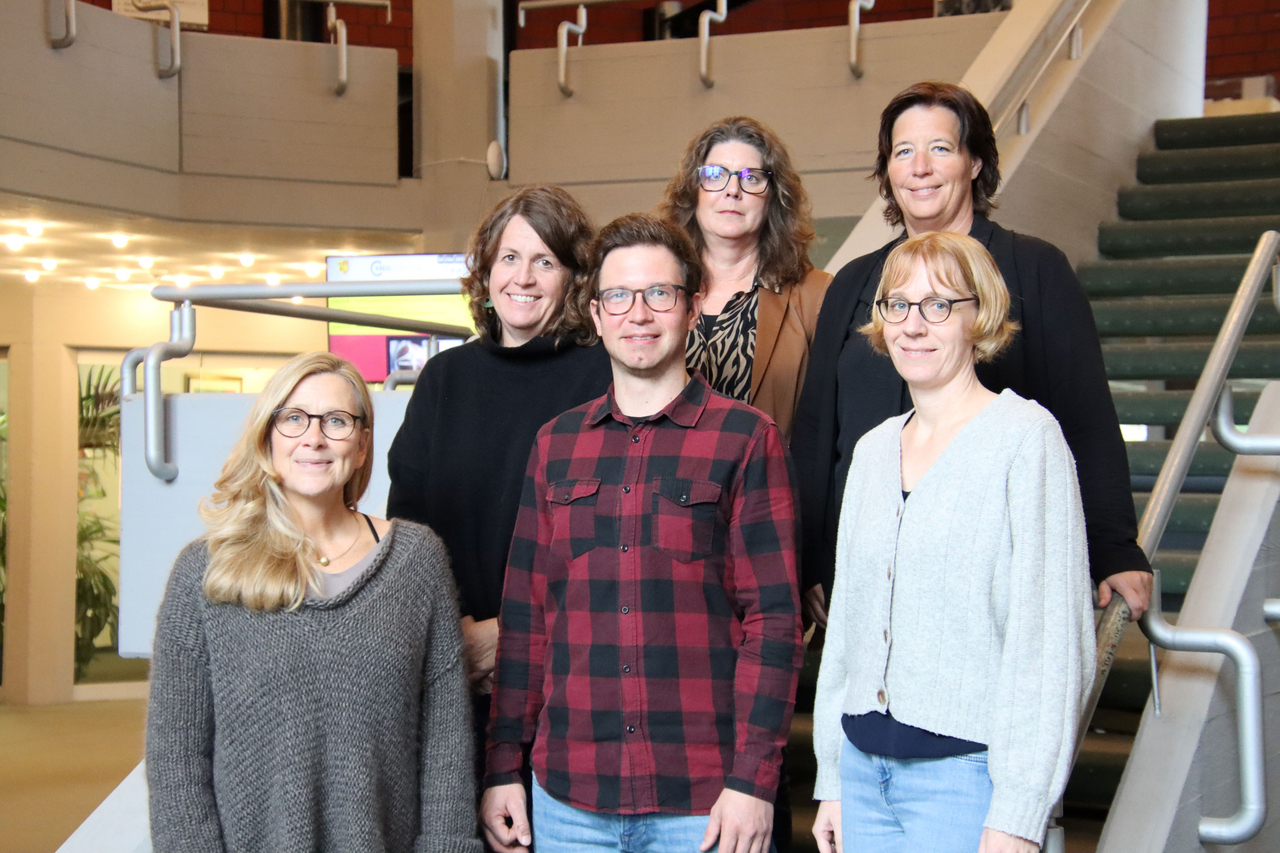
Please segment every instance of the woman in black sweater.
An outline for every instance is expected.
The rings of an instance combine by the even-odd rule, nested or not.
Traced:
[[[1126,453],[1107,382],[1097,330],[1084,291],[1062,252],[1046,242],[1002,228],[987,218],[999,181],[998,154],[988,113],[968,91],[945,83],[920,83],[900,92],[882,112],[876,173],[890,224],[904,226],[906,233],[875,252],[853,260],[834,277],[819,318],[791,442],[801,494],[804,543],[802,587],[809,611],[819,613],[830,592],[834,568],[837,521],[854,446],[861,436],[887,418],[906,412],[911,405],[906,387],[888,359],[875,353],[856,330],[867,323],[885,259],[906,237],[929,231],[956,231],[978,239],[993,256],[1011,294],[1011,316],[1023,329],[998,359],[978,366],[978,378],[993,392],[1008,388],[1048,409],[1058,421],[1074,457],[1083,501],[1091,571],[1104,606],[1113,592],[1122,594],[1136,618],[1148,607],[1151,568],[1136,541],[1136,523]]]
[[[505,568],[527,463],[537,429],[557,415],[604,394],[612,380],[609,359],[597,342],[588,312],[591,296],[585,274],[593,228],[578,202],[561,188],[538,186],[521,189],[498,204],[473,235],[468,261],[470,275],[462,282],[480,337],[430,359],[420,376],[387,459],[391,482],[387,516],[427,524],[444,540],[459,591],[468,676],[473,692],[477,754],[482,760]]]

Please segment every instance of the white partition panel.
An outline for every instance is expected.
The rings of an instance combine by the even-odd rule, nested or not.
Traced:
[[[172,564],[184,546],[201,535],[204,529],[196,510],[200,500],[211,493],[213,484],[242,429],[255,394],[186,394],[165,396],[165,410],[168,424],[167,459],[179,467],[177,479],[167,483],[153,476],[144,464],[143,395],[126,397],[122,407],[119,651],[125,658],[150,656],[157,611]],[[375,415],[373,476],[360,508],[371,515],[384,515],[389,485],[385,456],[402,421],[410,394],[402,392],[377,392],[373,394]]]

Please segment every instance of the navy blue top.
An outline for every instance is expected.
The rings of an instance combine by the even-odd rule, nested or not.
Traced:
[[[975,753],[987,750],[986,745],[958,738],[941,735],[897,721],[887,710],[884,714],[873,712],[860,715],[842,715],[842,726],[849,741],[863,753],[898,759],[941,758]],[[903,490],[903,501],[908,499],[910,492]]]

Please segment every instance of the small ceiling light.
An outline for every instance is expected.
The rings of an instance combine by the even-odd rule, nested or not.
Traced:
[[[144,256],[138,258],[137,261],[139,265],[142,269],[151,269],[154,263],[154,259],[151,257]]]
[[[252,266],[255,260],[253,255],[246,253],[238,256],[238,260],[242,266],[247,267]]]
[[[303,300],[301,296],[293,296],[290,301],[294,304],[301,304]]]
[[[214,279],[221,279],[224,273],[224,268],[220,266],[211,266],[209,269],[210,276]]]
[[[304,271],[308,277],[317,277],[324,269],[323,265],[316,263],[308,263],[304,265]]]
[[[31,223],[26,226],[26,231],[30,237],[40,237],[43,231],[43,226],[39,223]]]
[[[36,282],[40,275],[38,271],[32,270],[27,270],[24,274],[25,279],[29,282]]]
[[[111,241],[115,247],[122,249],[126,247],[129,239],[127,235],[121,234],[112,235]]]
[[[281,279],[280,275],[273,273],[265,275],[266,283],[270,286],[275,286],[279,285]]]
[[[187,288],[191,283],[190,277],[185,275],[179,275],[175,277],[175,283],[178,288]]]
[[[47,258],[41,260],[41,266],[47,271],[51,271],[55,269],[57,265],[57,260]]]
[[[95,277],[89,277],[85,279],[85,285],[88,289],[93,290],[98,288],[100,283],[99,279]]]
[[[130,272],[126,269],[120,268],[116,269],[114,273],[116,278],[120,281],[126,281],[129,277]]]
[[[22,238],[15,236],[10,236],[5,239],[6,244],[11,251],[20,251],[23,247],[24,244]]]

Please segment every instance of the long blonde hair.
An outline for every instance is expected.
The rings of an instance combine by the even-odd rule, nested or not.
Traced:
[[[356,436],[366,435],[365,461],[354,473],[343,489],[343,504],[354,510],[370,479],[373,465],[372,441],[373,413],[371,399],[362,376],[352,364],[329,353],[317,352],[298,355],[277,371],[255,401],[244,430],[215,483],[213,494],[200,503],[199,512],[205,524],[209,561],[204,580],[204,594],[213,603],[239,604],[251,610],[296,609],[303,601],[308,588],[317,586],[318,547],[304,532],[281,487],[281,477],[273,467],[271,446],[274,417],[301,381],[316,374],[334,374],[348,381],[354,390],[360,409]]]

